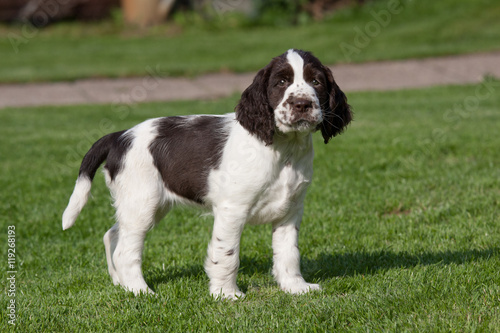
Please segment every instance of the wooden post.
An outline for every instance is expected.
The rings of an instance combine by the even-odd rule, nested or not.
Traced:
[[[172,7],[175,1],[176,0],[121,0],[124,18],[127,23],[137,25],[141,27],[149,26],[160,23],[166,18]]]

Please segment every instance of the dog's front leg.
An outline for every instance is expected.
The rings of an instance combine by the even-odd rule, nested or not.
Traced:
[[[272,245],[273,249],[273,274],[282,290],[294,294],[299,294],[321,289],[319,285],[307,283],[302,276],[300,269],[300,257],[298,245],[298,236],[302,214],[302,209],[299,209],[296,214],[286,221],[281,221],[273,225]]]
[[[214,210],[215,220],[212,238],[208,247],[207,256],[205,263],[205,270],[210,280],[210,293],[214,298],[237,299],[245,295],[237,288],[236,279],[239,266],[239,254],[241,234],[246,221],[242,218],[229,217]]]

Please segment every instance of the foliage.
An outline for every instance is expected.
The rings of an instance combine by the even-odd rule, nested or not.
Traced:
[[[269,1],[263,0],[256,0],[256,14],[254,17],[254,23],[261,25],[270,25],[283,26],[294,25],[308,21],[309,15],[304,9],[305,5],[308,1],[306,0],[294,0],[290,1],[282,0],[273,0]]]

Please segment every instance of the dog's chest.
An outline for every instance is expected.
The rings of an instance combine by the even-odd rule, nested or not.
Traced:
[[[301,168],[297,168],[290,164],[286,164],[275,176],[256,199],[256,202],[251,211],[249,223],[252,224],[273,223],[296,213],[297,209],[301,209],[308,185],[309,185],[312,177],[312,167],[310,170]]]

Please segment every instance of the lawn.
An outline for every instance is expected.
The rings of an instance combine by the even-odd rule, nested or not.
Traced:
[[[181,25],[172,24],[141,31],[125,28],[113,20],[91,24],[67,23],[57,24],[41,30],[25,25],[5,27],[0,25],[0,82],[17,82],[70,80],[93,77],[123,77],[148,75],[148,68],[160,68],[163,76],[194,75],[210,72],[229,71],[241,72],[257,70],[272,58],[290,48],[298,48],[312,51],[327,64],[437,56],[495,50],[500,50],[500,2],[493,0],[440,0],[378,0],[361,7],[345,8],[322,21],[295,26],[275,27],[268,26],[252,27],[237,24],[233,27],[230,22],[215,24],[189,24],[189,20]]]
[[[208,281],[202,266],[211,232],[212,219],[186,209],[175,209],[148,235],[144,258],[145,279],[159,295],[137,297],[112,285],[107,272],[102,236],[113,223],[113,212],[101,173],[94,180],[93,195],[74,227],[67,231],[61,231],[61,216],[73,188],[81,158],[93,141],[107,132],[127,128],[147,118],[177,114],[230,112],[238,97],[209,101],[141,104],[128,115],[119,114],[109,105],[95,106],[42,107],[0,110],[0,129],[2,136],[0,174],[0,223],[3,239],[7,239],[9,226],[15,226],[15,295],[9,295],[7,245],[2,246],[3,263],[0,332],[10,328],[5,309],[15,299],[16,327],[21,332],[80,331],[170,331],[174,332],[263,331],[267,332],[338,331],[424,331],[500,332],[500,237],[499,233],[500,163],[498,127],[500,120],[500,81],[486,81],[479,85],[443,87],[393,92],[350,93],[349,97],[357,118],[343,135],[324,146],[319,134],[315,136],[315,177],[307,197],[300,241],[303,272],[307,280],[322,284],[323,291],[301,296],[291,296],[280,291],[271,277],[271,231],[269,226],[247,227],[243,234],[238,284],[248,296],[241,301],[215,301],[209,296]]]

